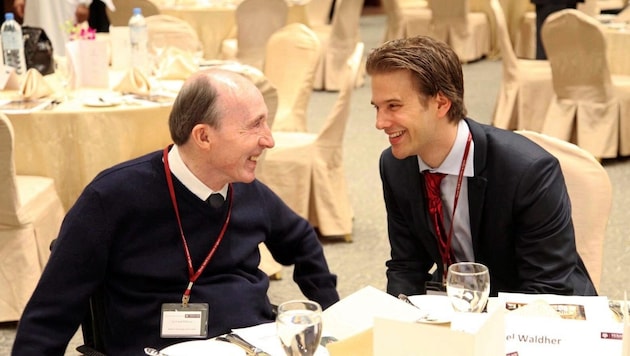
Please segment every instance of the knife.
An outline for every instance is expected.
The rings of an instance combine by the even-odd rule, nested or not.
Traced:
[[[244,349],[248,356],[272,356],[266,352],[254,345],[250,343],[237,334],[233,333],[229,333],[221,337],[222,336],[215,338],[220,341],[224,341],[232,343]]]

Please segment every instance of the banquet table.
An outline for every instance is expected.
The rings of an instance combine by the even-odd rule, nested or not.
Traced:
[[[222,5],[211,5],[184,4],[172,6],[161,6],[159,11],[163,14],[173,16],[182,19],[191,25],[197,32],[202,43],[204,58],[209,59],[215,59],[219,57],[222,41],[229,36],[235,24],[235,6],[230,4]]]
[[[70,208],[88,183],[102,170],[118,163],[162,148],[171,142],[167,122],[170,111],[170,105],[136,102],[104,107],[88,107],[83,105],[79,97],[50,108],[22,113],[5,112],[14,127],[15,143],[14,157],[17,173],[21,175],[39,175],[53,178],[58,193],[66,210]]]
[[[197,32],[202,43],[204,59],[216,59],[220,58],[221,46],[223,40],[236,34],[236,21],[235,17],[236,5],[234,2],[209,2],[205,3],[195,2],[184,2],[173,5],[163,4],[158,6],[162,14],[173,16],[181,19],[189,23]],[[308,24],[307,20],[305,2],[295,3],[289,1],[289,11],[287,17],[287,23],[298,22]]]

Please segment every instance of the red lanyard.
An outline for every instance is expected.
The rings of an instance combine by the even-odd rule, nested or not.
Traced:
[[[225,233],[231,216],[232,204],[232,196],[233,192],[231,184],[229,186],[229,199],[228,212],[217,240],[202,263],[197,271],[195,272],[192,264],[192,260],[183,230],[177,203],[172,179],[170,169],[168,162],[168,157],[169,147],[167,146],[163,152],[163,159],[168,187],[179,228],[186,256],[189,275],[189,283],[182,297],[182,303],[185,308],[188,304],[192,287],[195,282],[205,269],[215,252],[223,238]]]
[[[451,245],[454,228],[454,223],[455,213],[458,202],[459,197],[465,169],[467,159],[469,152],[470,144],[472,140],[472,136],[470,132],[469,132],[461,164],[456,187],[453,209],[451,219],[451,223],[447,237],[446,249],[439,251],[442,257],[443,265],[443,282],[446,282],[447,268],[448,267],[446,261],[449,260],[449,255],[451,252]]]

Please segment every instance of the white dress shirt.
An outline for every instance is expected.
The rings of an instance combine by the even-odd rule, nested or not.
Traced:
[[[179,153],[177,145],[173,145],[168,154],[168,160],[170,169],[174,176],[188,189],[202,200],[206,201],[211,194],[215,193],[215,192],[198,179],[188,168],[184,163]],[[218,192],[225,198],[227,195],[228,186],[227,184]]]
[[[444,161],[439,167],[435,168],[430,167],[418,156],[419,168],[421,172],[428,170],[431,172],[447,174],[442,181],[440,186],[444,217],[443,218],[444,226],[447,236],[451,226],[451,219],[453,212],[453,208],[457,183],[463,157],[468,136],[470,132],[469,128],[465,121],[461,120],[458,125],[458,129],[454,145]],[[468,198],[467,179],[463,178],[461,186],[459,198],[454,218],[453,235],[451,245],[456,262],[465,261],[475,261],[470,228],[469,205]],[[464,177],[470,177],[474,176],[474,142],[471,141],[468,155],[464,171]]]

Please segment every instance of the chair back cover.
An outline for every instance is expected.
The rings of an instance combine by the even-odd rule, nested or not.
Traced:
[[[608,64],[606,49],[606,42],[601,26],[597,20],[575,9],[566,9],[552,14],[546,20],[542,27],[541,36],[552,70],[553,88],[556,96],[552,101],[545,118],[542,132],[564,140],[573,142],[600,158],[617,157],[619,130],[619,103],[615,96]]]
[[[202,51],[202,45],[198,35],[194,28],[187,22],[174,16],[159,14],[146,17],[148,37],[148,43],[149,51],[155,55],[161,55],[158,52],[164,51],[167,47],[174,47],[193,54]]]
[[[402,22],[403,20],[402,10],[397,0],[381,0],[381,4],[384,12],[387,18],[386,30],[384,37],[384,41],[387,41],[399,38],[404,37],[404,26]]]
[[[310,26],[319,26],[326,25],[330,23],[330,16],[333,3],[333,0],[310,0],[306,5],[306,10],[308,21]]]
[[[284,27],[272,35],[267,43],[263,73],[271,83],[278,90],[278,108],[272,129],[276,131],[306,131],[306,112],[312,91],[315,73],[320,59],[320,44],[319,40],[312,30],[300,23],[292,23]]]
[[[432,12],[432,20],[433,32],[438,38],[448,42],[449,29],[453,29],[457,33],[464,37],[469,35],[468,16],[470,9],[468,0],[433,0],[429,2],[429,6]]]
[[[17,214],[20,206],[16,182],[16,175],[13,155],[14,143],[14,136],[12,124],[4,114],[0,112],[0,185],[2,192],[0,195],[0,225],[11,226],[18,226],[21,224]]]
[[[149,0],[112,0],[116,10],[113,11],[106,7],[106,12],[111,26],[128,26],[129,19],[132,17],[133,9],[137,7],[142,9],[142,13],[145,18],[149,16],[156,15],[160,13],[159,9],[155,3]]]
[[[501,54],[502,66],[502,81],[494,112],[493,121],[494,126],[506,129],[514,127],[518,118],[516,108],[517,92],[518,88],[514,88],[518,83],[518,59],[515,54],[511,43],[505,16],[499,0],[491,0],[490,5],[495,19],[497,35]],[[513,94],[508,92],[513,90]]]
[[[315,141],[314,154],[316,158],[313,162],[312,193],[312,208],[309,214],[309,220],[316,225],[324,236],[343,236],[347,241],[351,241],[351,237],[353,225],[353,211],[348,192],[343,156],[343,145],[345,130],[351,114],[351,98],[361,62],[364,47],[361,42],[351,57],[346,61],[344,70],[338,74],[341,76],[339,95]]]
[[[245,0],[238,5],[236,11],[237,35],[237,51],[236,58],[242,63],[254,66],[259,69],[263,69],[263,64],[267,42],[273,33],[285,26],[287,22],[288,6],[286,0]]]
[[[575,233],[576,247],[596,288],[600,285],[602,272],[603,248],[606,228],[612,204],[612,187],[607,172],[597,160],[588,152],[573,144],[543,134],[530,131],[516,131],[533,141],[552,154],[559,160],[566,184],[572,207],[572,217]]]
[[[343,80],[347,65],[347,61],[354,52],[360,40],[359,25],[360,18],[363,6],[364,0],[337,0],[336,9],[333,16],[329,34],[327,39],[322,39],[321,36],[326,36],[326,32],[318,35],[322,44],[322,60],[315,79],[315,88],[335,91],[340,89],[344,84]]]
[[[554,89],[560,99],[584,99],[597,102],[605,102],[609,100],[612,94],[612,84],[606,56],[606,42],[601,26],[597,20],[575,9],[568,9],[554,13],[546,19],[541,32],[541,38],[545,47],[552,68]]]

